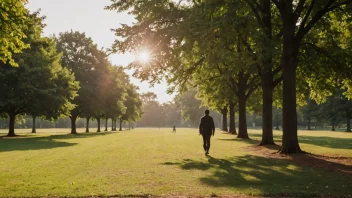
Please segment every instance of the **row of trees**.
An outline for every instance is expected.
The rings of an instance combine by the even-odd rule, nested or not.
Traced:
[[[335,87],[341,87],[351,97],[352,45],[351,5],[352,0],[250,0],[228,1],[156,1],[124,1],[112,0],[112,4],[107,9],[120,11],[128,11],[134,15],[137,22],[130,26],[125,25],[115,30],[116,35],[123,38],[115,41],[114,47],[117,52],[134,51],[146,47],[153,53],[153,59],[148,66],[135,62],[129,65],[135,69],[135,76],[153,83],[164,77],[173,85],[170,91],[178,90],[182,92],[192,87],[198,87],[198,96],[206,105],[226,115],[229,111],[230,119],[230,132],[235,133],[234,120],[234,112],[238,110],[239,123],[238,138],[248,138],[246,116],[247,110],[256,110],[261,103],[261,113],[263,120],[263,129],[261,145],[274,144],[272,114],[273,105],[282,108],[283,131],[281,153],[294,153],[301,152],[297,135],[297,107],[304,104],[307,96],[321,103],[334,91]]]
[[[328,97],[325,102],[321,104],[317,104],[314,100],[309,99],[306,105],[300,108],[300,112],[303,116],[301,117],[306,121],[307,129],[310,130],[313,128],[311,126],[313,121],[315,122],[315,126],[318,124],[324,125],[325,121],[331,126],[331,130],[335,132],[335,128],[341,123],[344,123],[346,126],[346,132],[351,132],[352,107],[352,101],[347,98],[343,93],[342,89],[337,89],[333,95]]]
[[[17,117],[16,115],[15,128],[18,129],[32,129],[33,131],[33,126],[35,126],[35,129],[50,129],[55,128],[60,129],[71,128],[71,121],[69,117],[61,117],[56,120],[49,120],[41,117],[37,117],[35,121],[35,125],[33,125],[33,120],[32,116],[28,115],[18,115]],[[78,128],[82,128],[86,129],[86,118],[78,118],[76,121],[76,127]],[[8,129],[8,125],[9,123],[7,118],[0,118],[0,129]],[[97,128],[98,124],[96,119],[91,119],[89,123],[89,125],[90,129],[95,128]],[[135,124],[131,123],[131,127],[127,121],[124,121],[123,124],[124,128],[132,128]],[[105,128],[105,123],[101,123],[101,128]],[[111,123],[110,121],[107,126],[110,127]]]
[[[89,122],[92,117],[98,121],[98,132],[100,132],[100,120],[104,118],[106,129],[108,119],[112,120],[114,130],[116,130],[116,124],[119,120],[121,130],[122,121],[136,122],[142,114],[141,109],[142,102],[136,86],[130,83],[129,78],[122,67],[114,66],[108,61],[107,53],[102,49],[98,49],[97,45],[83,33],[71,31],[62,33],[51,38],[42,36],[43,22],[44,18],[40,16],[39,12],[31,13],[24,11],[25,23],[16,23],[22,37],[16,38],[7,50],[11,57],[5,54],[6,59],[2,57],[0,65],[0,115],[9,117],[9,131],[8,136],[15,136],[14,124],[17,115],[31,115],[33,119],[33,132],[35,133],[35,125],[37,116],[47,119],[56,119],[63,116],[69,116],[71,123],[71,133],[76,134],[76,121],[77,117],[86,118],[87,133],[89,130]],[[5,11],[0,20],[3,24],[10,20],[12,24],[15,21],[8,19]],[[22,3],[13,3],[14,8],[23,10]],[[13,47],[20,43],[24,45],[21,52]],[[0,41],[11,42],[13,38],[4,38]]]

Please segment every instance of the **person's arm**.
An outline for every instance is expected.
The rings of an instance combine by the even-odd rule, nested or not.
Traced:
[[[199,134],[202,134],[202,119],[200,120],[199,129]]]
[[[212,131],[214,133],[212,133],[214,137],[215,131],[215,125],[213,119],[212,120]]]

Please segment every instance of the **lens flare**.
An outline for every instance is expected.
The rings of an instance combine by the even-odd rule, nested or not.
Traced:
[[[141,61],[143,63],[148,63],[150,60],[150,53],[147,51],[145,50],[141,52],[140,53],[138,57],[139,61]]]

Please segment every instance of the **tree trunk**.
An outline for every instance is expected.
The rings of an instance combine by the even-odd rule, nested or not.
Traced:
[[[279,115],[277,112],[276,117],[276,129],[275,127],[276,130],[280,130],[279,125]]]
[[[14,113],[9,113],[9,124],[8,128],[9,126],[9,131],[7,136],[11,137],[15,137],[16,136],[15,131],[15,122],[16,114]]]
[[[346,132],[351,132],[351,123],[350,122],[352,117],[351,112],[347,111],[346,112],[346,126],[347,124]]]
[[[295,37],[297,23],[292,20],[294,11],[293,9],[292,1],[282,5],[282,10],[281,16],[283,24],[283,49],[281,58],[281,62],[283,78],[283,132],[282,145],[280,149],[280,153],[286,154],[293,153],[298,153],[302,152],[298,143],[297,128],[296,96],[296,71],[298,63],[298,57],[300,41],[298,37]]]
[[[222,109],[221,114],[222,112],[222,131],[228,132],[227,120],[227,116],[228,112],[227,106],[226,106]]]
[[[123,120],[121,118],[120,121],[119,131],[122,131],[122,124]]]
[[[90,117],[86,117],[86,131],[84,132],[89,133],[89,125]]]
[[[347,120],[347,127],[346,132],[351,132],[351,122],[350,124],[351,118],[348,117]]]
[[[238,95],[239,105],[239,130],[237,138],[245,138],[245,139],[249,138],[248,136],[246,118],[246,103],[247,97],[246,99],[245,84],[246,83],[245,80],[243,78],[243,74],[240,73],[239,76]]]
[[[273,51],[267,48],[263,48],[262,53],[264,55],[262,58],[262,63],[263,65],[261,71],[259,71],[261,74],[261,83],[263,92],[262,95],[263,99],[262,114],[262,128],[263,130],[262,135],[262,139],[260,145],[274,145],[273,132],[272,108],[273,98],[273,91],[275,86],[274,82],[273,65],[273,57],[272,55]],[[262,9],[262,18],[263,30],[268,40],[272,40],[272,37],[271,2],[270,0],[261,0],[259,2]]]
[[[128,121],[128,126],[129,124],[128,128],[129,126],[129,130],[131,130],[131,123],[132,122]]]
[[[272,73],[268,71],[265,77],[263,74],[262,79],[263,100],[262,111],[263,115],[262,116],[263,125],[262,128],[263,130],[261,143],[258,145],[274,145],[273,132],[272,110],[273,96],[273,82]]]
[[[229,127],[229,131],[231,134],[235,134],[236,135],[237,134],[235,124],[235,110],[234,112],[235,105],[233,101],[231,99],[229,102],[230,118],[229,123],[230,121],[229,125],[230,129]]]
[[[95,118],[97,119],[97,132],[101,132],[100,127],[100,117]]]
[[[76,120],[78,116],[76,115],[72,115],[70,116],[71,122],[71,134],[77,134],[76,127]]]
[[[335,131],[335,123],[333,118],[332,120],[332,127],[331,131]]]
[[[298,153],[302,152],[298,143],[297,126],[296,100],[296,70],[298,62],[297,55],[298,51],[294,53],[292,48],[294,48],[293,42],[289,48],[289,46],[284,47],[284,56],[282,57],[283,67],[283,132],[282,145],[279,153],[287,154],[292,153]],[[287,46],[287,41],[285,42]]]
[[[112,118],[111,119],[111,131],[114,131],[114,122]]]
[[[106,118],[105,121],[105,130],[103,131],[108,131],[108,118]]]
[[[32,122],[33,120],[32,127],[32,133],[36,133],[36,116],[32,116]]]
[[[311,119],[309,117],[307,120],[307,128],[308,130],[312,130],[311,127]]]

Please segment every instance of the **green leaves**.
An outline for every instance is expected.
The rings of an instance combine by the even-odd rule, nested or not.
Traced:
[[[19,66],[13,58],[13,54],[20,53],[24,49],[29,47],[28,43],[24,42],[24,39],[28,36],[24,32],[28,29],[28,25],[30,22],[29,11],[23,5],[28,1],[24,0],[3,0],[0,4],[0,28],[1,26],[0,33],[0,61],[5,64],[8,63],[13,66]]]
[[[15,68],[9,64],[0,64],[0,89],[5,92],[0,96],[0,112],[5,112],[12,115],[25,114],[44,117],[47,119],[57,119],[61,114],[66,114],[75,107],[71,102],[76,97],[79,87],[72,74],[59,64],[61,56],[56,50],[56,44],[54,40],[46,37],[40,37],[40,29],[35,26],[40,25],[41,19],[38,24],[33,24],[32,28],[26,32],[28,36],[25,41],[30,44],[30,48],[24,50],[20,53],[13,56],[14,60],[18,63],[19,67]]]

